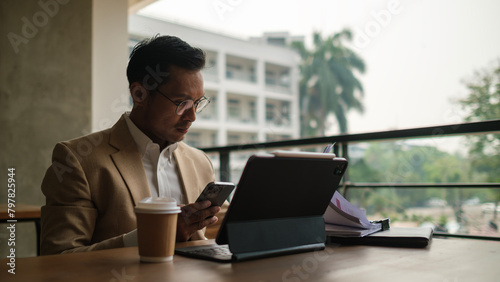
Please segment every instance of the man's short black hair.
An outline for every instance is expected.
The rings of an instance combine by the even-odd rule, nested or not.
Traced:
[[[131,53],[127,69],[127,77],[129,82],[129,86],[134,82],[139,82],[148,89],[153,89],[166,82],[168,77],[169,68],[173,65],[188,70],[198,71],[204,69],[206,56],[204,51],[199,48],[192,47],[187,43],[179,38],[174,36],[161,36],[157,35],[151,38],[143,40],[136,45]]]

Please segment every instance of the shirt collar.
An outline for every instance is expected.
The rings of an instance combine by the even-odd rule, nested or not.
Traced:
[[[168,160],[172,160],[173,152],[177,149],[178,143],[175,143],[168,146],[163,150],[162,154],[165,154],[165,156]]]
[[[130,112],[125,112],[127,113],[122,114],[126,121],[129,130],[137,146],[137,148],[141,156],[142,157],[145,153],[149,144],[154,142],[146,135],[133,123],[129,117]]]
[[[139,129],[129,117],[130,112],[125,112],[127,113],[122,114],[126,121],[129,130],[136,144],[141,157],[143,157],[147,150],[150,145],[154,144],[150,138]],[[174,151],[177,149],[178,145],[177,142],[166,147],[163,151],[168,159],[171,159]]]

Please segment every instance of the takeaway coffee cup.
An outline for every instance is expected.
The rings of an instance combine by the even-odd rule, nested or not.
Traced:
[[[177,205],[175,199],[169,198],[153,198],[149,197],[140,201],[135,208],[135,212],[137,217],[137,231],[140,260],[146,262],[161,262],[172,261],[174,252],[176,237],[177,220],[178,214],[182,211]]]

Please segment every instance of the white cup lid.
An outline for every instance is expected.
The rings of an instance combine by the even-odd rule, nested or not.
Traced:
[[[152,212],[157,213],[155,212],[164,213],[180,213],[180,208],[177,204],[176,200],[172,198],[164,197],[155,198],[151,197],[148,197],[143,199],[138,203],[136,207],[135,206],[136,211],[139,210],[143,212]]]

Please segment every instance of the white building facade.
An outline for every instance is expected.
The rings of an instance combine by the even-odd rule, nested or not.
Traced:
[[[299,138],[300,131],[299,124],[299,95],[298,91],[299,75],[298,66],[300,58],[296,52],[284,46],[279,46],[260,43],[255,40],[247,41],[181,25],[138,15],[131,15],[129,19],[129,30],[131,47],[141,40],[156,34],[177,36],[193,46],[203,49],[207,55],[207,62],[206,67],[203,71],[205,95],[211,98],[211,103],[197,117],[185,139],[187,143],[196,147],[208,147],[273,141]]]

